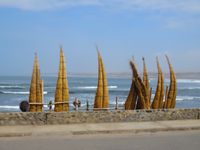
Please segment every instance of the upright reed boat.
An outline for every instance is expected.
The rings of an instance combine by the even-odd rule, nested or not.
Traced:
[[[32,112],[42,112],[43,110],[43,81],[40,76],[40,70],[38,58],[37,54],[35,54],[34,68],[33,69],[32,78],[30,86],[29,102],[30,106],[29,111]]]
[[[60,60],[59,71],[58,75],[56,88],[55,95],[55,104],[54,111],[57,112],[64,112],[69,111],[69,90],[68,85],[67,74],[65,60],[64,53],[62,47],[60,49]]]
[[[94,103],[94,110],[101,109],[108,109],[109,107],[109,95],[107,79],[106,72],[103,61],[102,56],[101,57],[99,50],[98,52],[98,48],[97,47],[98,57],[98,84],[95,98]]]

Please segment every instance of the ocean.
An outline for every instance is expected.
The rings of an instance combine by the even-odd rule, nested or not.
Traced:
[[[29,90],[31,79],[31,77],[14,76],[10,77],[2,76],[0,78],[0,112],[20,112],[19,105],[21,101],[28,100],[29,94]],[[81,105],[80,110],[84,111],[86,107],[86,101],[89,101],[90,108],[93,108],[93,105],[98,81],[96,77],[72,76],[68,77],[70,93],[70,110],[74,111],[73,102],[77,97],[81,101]],[[186,79],[177,79],[178,86],[178,90],[176,108],[200,108],[200,79],[193,79],[195,78],[190,79],[184,78]],[[131,78],[125,77],[109,77],[108,80],[110,99],[110,107],[114,109],[116,101],[116,97],[118,97],[118,104],[120,109],[122,109],[129,92],[131,83]],[[44,81],[44,100],[45,104],[49,103],[49,101],[54,101],[56,83],[57,77],[43,77]],[[153,99],[154,95],[157,83],[157,78],[150,78],[150,82],[152,89],[153,87],[152,94]],[[165,79],[165,85],[169,85],[169,79]],[[47,105],[45,105],[45,110],[49,110],[48,109]]]

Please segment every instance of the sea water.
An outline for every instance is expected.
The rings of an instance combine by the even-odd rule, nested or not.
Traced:
[[[11,77],[0,77],[0,112],[20,111],[19,106],[20,102],[24,100],[28,101],[29,96],[29,92],[31,77],[24,77],[15,76]],[[77,97],[81,102],[81,106],[80,110],[85,110],[87,101],[89,102],[90,108],[93,108],[94,101],[97,85],[97,81],[98,83],[97,77],[83,77],[85,76],[77,77],[68,77],[70,96],[70,110],[74,110],[73,102]],[[176,104],[176,108],[200,108],[200,80],[196,79],[177,79],[178,87],[178,91],[176,100],[177,100]],[[108,85],[110,97],[110,107],[114,109],[116,102],[116,96],[118,99],[118,104],[120,109],[124,109],[124,104],[129,92],[131,84],[131,78],[119,77],[108,77]],[[45,110],[48,110],[47,104],[51,101],[54,102],[55,91],[56,85],[56,77],[43,77],[44,81],[44,104]],[[150,82],[152,89],[152,100],[155,94],[157,83],[157,78],[150,78]],[[165,85],[169,85],[170,79],[165,79]]]

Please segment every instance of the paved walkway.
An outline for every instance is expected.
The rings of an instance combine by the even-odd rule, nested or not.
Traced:
[[[175,120],[171,121],[166,121],[144,122],[137,122],[115,123],[104,123],[82,124],[77,124],[55,125],[33,126],[0,126],[0,137],[5,137],[24,136],[35,136],[62,135],[72,135],[93,134],[99,134],[130,133],[150,132],[167,131],[179,131],[184,130],[182,131],[191,130],[200,130],[200,120]]]
[[[56,136],[32,136],[26,137],[28,136],[22,137],[0,137],[0,150],[199,150],[200,144],[199,140],[200,138],[200,130],[193,130],[191,131],[180,131],[158,132],[152,133],[126,134],[104,134],[82,135],[74,135],[76,136],[71,135],[61,136],[60,135]]]

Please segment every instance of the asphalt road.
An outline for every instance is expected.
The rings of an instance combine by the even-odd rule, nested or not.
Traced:
[[[19,137],[0,137],[0,150],[200,150],[200,130],[196,131],[185,131],[163,132],[151,133],[129,134],[121,134],[101,135],[95,134],[97,135],[84,135],[62,136],[64,135],[58,136],[41,136]]]

